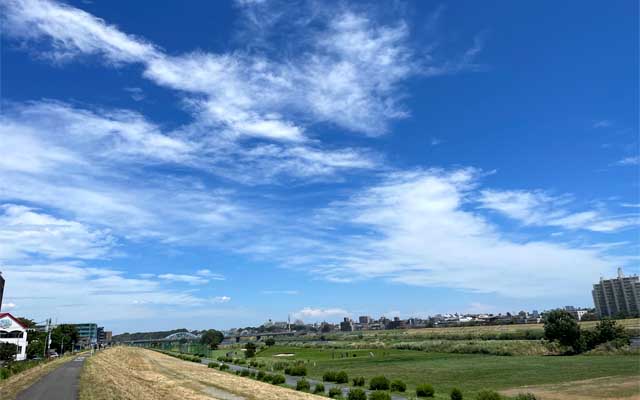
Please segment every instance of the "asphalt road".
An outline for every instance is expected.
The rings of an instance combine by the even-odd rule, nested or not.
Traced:
[[[75,359],[65,363],[40,379],[28,388],[18,394],[16,400],[75,400],[78,398],[79,378],[82,366],[85,360],[85,356],[78,356]]]

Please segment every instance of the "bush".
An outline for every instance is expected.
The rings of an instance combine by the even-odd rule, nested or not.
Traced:
[[[334,371],[326,371],[323,375],[323,381],[328,382],[335,382],[337,373]]]
[[[328,395],[331,398],[338,398],[342,396],[342,391],[340,388],[334,387],[329,390]]]
[[[218,368],[219,366],[219,364],[215,362],[210,362],[207,364],[208,368]]]
[[[363,377],[355,377],[357,378],[353,378],[353,386],[364,386],[365,384],[365,378]]]
[[[306,391],[304,392],[310,391],[310,384],[306,379],[302,378],[303,379],[298,380],[296,384],[296,390],[301,391]]]
[[[476,400],[501,400],[502,398],[499,393],[489,390],[483,390],[478,393],[476,397]]]
[[[428,384],[421,384],[416,387],[416,396],[419,397],[434,397],[435,391],[432,385]]]
[[[371,379],[369,383],[369,389],[372,390],[388,390],[390,386],[390,383],[388,379],[384,376],[376,376],[372,378]]]
[[[265,374],[265,375],[262,380],[262,381],[267,383],[271,383],[274,375],[270,374]]]
[[[307,374],[307,370],[305,365],[301,364],[296,364],[298,365],[289,366],[284,369],[285,374],[291,375],[294,376],[306,376]]]
[[[405,392],[406,390],[406,385],[403,381],[399,380],[395,380],[390,383],[390,389],[393,391],[401,392]]]
[[[537,400],[534,394],[530,393],[520,393],[513,399],[516,400]]]
[[[275,385],[284,384],[286,381],[285,376],[280,374],[276,374],[272,375],[271,383]]]
[[[335,382],[340,384],[344,384],[348,383],[349,380],[348,375],[345,371],[341,371],[336,374],[336,378]]]
[[[372,391],[369,396],[369,400],[391,400],[391,397],[389,393],[382,391]]]
[[[257,379],[261,381],[263,381],[266,375],[266,373],[265,372],[261,370],[260,372],[259,370],[256,376],[256,380]]]
[[[317,383],[314,388],[313,393],[316,394],[324,394],[325,390],[325,388],[323,384],[321,383]]]
[[[348,400],[367,400],[367,398],[366,394],[363,389],[355,388],[351,390],[350,390],[347,397]]]
[[[242,369],[240,372],[240,376],[245,377],[249,377],[250,375],[250,371],[247,369]]]
[[[451,390],[450,399],[453,400],[463,400],[463,395],[460,389],[455,388]]]
[[[219,366],[219,370],[222,371],[229,370],[230,367],[226,364],[220,364]]]

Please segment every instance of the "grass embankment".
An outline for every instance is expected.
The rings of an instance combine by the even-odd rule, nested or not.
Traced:
[[[462,389],[466,396],[484,389],[500,390],[529,385],[559,384],[572,381],[608,377],[630,377],[640,380],[640,365],[637,357],[620,355],[602,356],[513,356],[509,357],[477,354],[450,354],[408,350],[378,349],[348,350],[348,357],[345,350],[273,346],[260,352],[257,358],[268,363],[274,363],[278,361],[305,361],[310,378],[321,378],[324,372],[331,370],[343,370],[348,372],[349,377],[364,376],[368,381],[371,377],[382,374],[391,379],[402,379],[408,386],[409,390],[413,391],[416,385],[424,383],[434,384],[437,393],[443,394],[448,393],[454,386]],[[293,357],[277,357],[277,354],[293,353]]]
[[[193,400],[210,399],[233,400],[312,400],[320,397],[264,383],[208,368],[204,365],[181,360],[161,353],[139,348],[117,347],[100,352],[86,362],[80,381],[80,400]]]
[[[11,400],[16,398],[17,394],[26,389],[42,377],[61,365],[74,359],[78,354],[66,356],[49,361],[44,362],[34,367],[19,373],[8,378],[0,381],[0,400]]]

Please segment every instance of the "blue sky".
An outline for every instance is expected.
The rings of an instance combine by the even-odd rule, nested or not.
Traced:
[[[39,320],[49,317],[72,322],[94,320],[118,332],[153,329],[248,326],[292,316],[310,322],[362,315],[417,316],[449,312],[500,312],[591,305],[590,286],[601,276],[612,276],[619,265],[628,273],[639,273],[638,4],[633,2],[581,2],[524,4],[520,2],[334,2],[255,0],[228,2],[167,2],[149,9],[144,2],[11,0],[2,3],[2,123],[0,129],[0,265],[7,282],[3,309]]]

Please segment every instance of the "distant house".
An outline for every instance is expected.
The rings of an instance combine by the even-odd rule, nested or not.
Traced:
[[[0,313],[0,343],[9,343],[17,346],[17,351],[16,360],[21,361],[26,359],[27,341],[27,327],[25,326],[17,319],[9,313]]]

